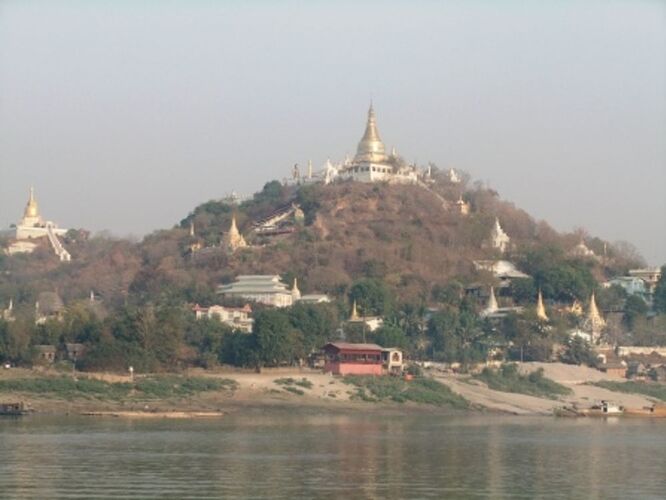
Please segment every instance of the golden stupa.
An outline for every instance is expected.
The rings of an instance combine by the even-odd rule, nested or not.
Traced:
[[[354,159],[355,162],[362,162],[381,163],[386,161],[387,157],[385,153],[385,147],[379,136],[374,110],[371,103],[368,113],[368,117],[365,131],[363,136],[358,145],[357,152]]]
[[[24,212],[24,218],[30,218],[39,219],[39,207],[34,195],[34,188],[31,186],[30,191],[29,199]]]

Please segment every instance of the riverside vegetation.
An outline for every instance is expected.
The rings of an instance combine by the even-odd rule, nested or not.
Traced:
[[[150,400],[189,397],[203,392],[218,391],[234,391],[237,385],[236,381],[229,379],[216,379],[200,377],[183,377],[172,375],[142,377],[132,382],[120,382],[112,383],[99,380],[82,378],[73,378],[68,376],[27,378],[0,380],[0,393],[13,392],[67,400],[80,399],[94,399],[112,401]]]
[[[434,380],[422,377],[418,377],[408,382],[401,378],[395,377],[367,377],[350,375],[344,377],[344,382],[356,388],[354,397],[363,401],[374,402],[392,401],[398,403],[410,402],[438,406],[447,406],[452,408],[461,409],[469,408],[468,402],[462,397],[454,393],[446,386]]]
[[[640,394],[666,402],[666,384],[654,382],[649,382],[629,381],[625,382],[607,381],[597,381],[590,384],[616,392]]]
[[[568,395],[572,392],[570,389],[556,382],[545,377],[543,368],[540,368],[526,375],[519,372],[516,364],[505,364],[498,369],[488,368],[484,368],[480,374],[474,376],[474,378],[487,384],[490,389],[505,392],[519,393],[539,397],[543,397],[551,399],[556,399],[560,396]]]

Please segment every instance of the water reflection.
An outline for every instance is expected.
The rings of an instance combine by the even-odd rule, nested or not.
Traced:
[[[217,498],[228,497],[265,498],[535,498],[660,498],[666,486],[662,469],[666,459],[666,422],[650,421],[559,420],[547,418],[447,417],[432,415],[382,417],[375,415],[303,415],[278,411],[268,415],[234,415],[215,421],[136,421],[116,419],[46,418],[0,421],[0,445],[4,451],[0,463],[0,489],[7,498]]]

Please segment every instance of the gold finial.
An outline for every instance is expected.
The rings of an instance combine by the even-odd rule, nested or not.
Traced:
[[[537,317],[541,320],[546,322],[549,321],[548,317],[546,313],[541,290],[540,288],[538,292],[538,297],[536,311]]]
[[[350,320],[355,320],[359,319],[359,316],[357,310],[357,304],[355,299],[353,302],[352,309],[351,313]]]
[[[38,204],[35,198],[34,193],[34,187],[31,186],[30,189],[29,199],[25,209],[24,216],[28,218],[34,218],[39,217],[39,213]]]

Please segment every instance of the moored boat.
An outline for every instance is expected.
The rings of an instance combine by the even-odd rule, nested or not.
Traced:
[[[589,408],[577,410],[581,416],[600,417],[615,416],[620,416],[624,414],[625,408],[622,406],[612,402],[604,400],[599,403],[594,405]]]
[[[23,402],[18,402],[14,403],[0,403],[0,416],[22,416],[27,414],[33,411],[25,406]]]
[[[666,405],[652,404],[654,405],[641,408],[627,408],[624,413],[626,416],[635,417],[658,418],[666,418]]]

